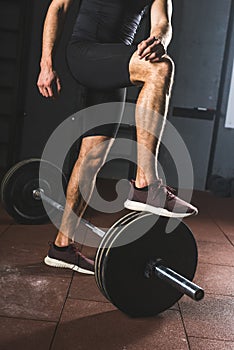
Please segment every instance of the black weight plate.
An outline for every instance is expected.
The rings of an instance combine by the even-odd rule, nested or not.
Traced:
[[[154,275],[149,278],[145,277],[145,269],[148,263],[153,260],[160,259],[164,260],[164,265],[172,269],[192,281],[196,270],[197,262],[197,249],[195,240],[189,228],[183,223],[176,220],[177,225],[173,232],[166,234],[166,226],[169,220],[160,216],[155,223],[155,215],[145,213],[118,230],[112,239],[102,258],[100,269],[101,272],[100,277],[102,289],[109,300],[119,309],[125,313],[134,317],[142,317],[155,315],[167,309],[173,305],[181,298],[183,294],[167,283]],[[140,238],[140,233],[146,226],[150,226],[152,223],[152,228]],[[127,235],[133,239],[137,235],[138,239],[125,245]]]
[[[101,276],[102,270],[102,261],[104,256],[105,258],[106,251],[111,243],[112,237],[115,237],[116,234],[120,228],[124,227],[127,223],[140,214],[139,212],[134,212],[132,211],[126,215],[121,218],[112,225],[103,238],[98,248],[95,259],[95,275],[97,284],[101,291],[108,300],[108,295],[106,295],[102,285],[102,280]]]
[[[102,287],[102,281],[100,278],[101,271],[102,261],[103,256],[105,256],[105,252],[109,245],[109,243],[108,243],[111,239],[116,233],[116,229],[117,230],[128,222],[134,217],[138,216],[140,212],[130,212],[121,218],[112,225],[106,233],[101,242],[97,250],[95,260],[95,274],[96,282],[99,288],[104,295],[108,298],[108,297],[105,293]]]
[[[108,300],[109,298],[104,289],[102,283],[102,279],[101,275],[102,273],[103,259],[105,258],[107,249],[112,245],[112,241],[113,239],[119,231],[126,227],[127,224],[133,220],[139,219],[143,216],[150,216],[151,214],[150,213],[140,212],[136,212],[132,211],[123,217],[118,220],[107,232],[103,238],[99,246],[96,254],[95,263],[95,271],[96,281],[101,291]],[[135,240],[139,237],[141,237],[148,229],[146,225],[145,230],[140,231],[136,231],[134,235],[133,240]],[[128,242],[132,240],[132,238],[128,235],[124,237],[126,237],[126,242]],[[158,218],[155,216],[152,217],[157,219]]]
[[[57,183],[56,178],[61,175],[61,171],[54,165],[48,161],[37,159],[30,159],[18,163],[9,170],[4,177],[1,186],[1,200],[6,210],[17,222],[25,224],[40,224],[48,221],[48,217],[47,213],[49,209],[51,215],[51,213],[57,209],[50,207],[47,211],[46,211],[41,200],[36,200],[33,196],[33,190],[40,188],[42,188],[45,194],[55,200],[59,197],[57,189]],[[43,167],[43,179],[40,179],[40,187],[39,184],[39,171],[40,167]],[[62,180],[65,187],[66,180],[64,174],[62,174]]]

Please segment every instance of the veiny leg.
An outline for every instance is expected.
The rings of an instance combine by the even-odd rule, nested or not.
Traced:
[[[172,61],[168,56],[164,56],[161,60],[154,63],[139,58],[137,53],[134,53],[130,61],[130,75],[131,81],[135,84],[143,84],[142,89],[137,100],[136,113],[137,141],[137,157],[138,165],[135,185],[131,183],[131,187],[128,198],[125,203],[125,207],[132,210],[145,211],[158,215],[169,217],[180,217],[180,218],[194,214],[198,212],[197,208],[176,196],[171,192],[169,188],[163,184],[158,175],[157,162],[159,148],[167,114],[174,72],[174,65]],[[142,190],[143,186],[147,188]]]
[[[138,152],[137,157],[138,165],[135,185],[140,188],[149,185],[158,179],[157,158],[161,139],[168,109],[168,105],[171,91],[174,73],[174,66],[173,62],[168,56],[164,56],[161,60],[155,63],[139,59],[137,52],[135,52],[131,58],[129,68],[131,81],[136,85],[141,84],[142,88],[137,101],[136,110],[136,120],[137,134]]]
[[[113,143],[114,139],[106,136],[88,136],[83,139],[82,142],[78,158],[75,164],[68,184],[65,209],[62,220],[61,226],[55,241],[56,246],[66,246],[72,242],[75,232],[75,230],[80,221],[80,219],[83,215],[94,188],[97,174],[104,163],[110,149]],[[75,211],[76,216],[72,215]]]

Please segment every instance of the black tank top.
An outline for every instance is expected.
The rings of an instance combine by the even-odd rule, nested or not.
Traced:
[[[79,41],[91,41],[103,43],[124,43],[128,45],[132,44],[135,35],[147,5],[151,4],[153,0],[82,0],[82,1],[72,35],[73,38]]]

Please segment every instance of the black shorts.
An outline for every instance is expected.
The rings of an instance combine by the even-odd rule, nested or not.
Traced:
[[[129,62],[133,54],[137,48],[135,45],[127,45],[120,43],[109,43],[81,42],[73,40],[68,44],[67,51],[67,61],[71,72],[75,79],[83,86],[87,88],[86,99],[86,107],[109,102],[125,102],[126,90],[125,88],[132,85],[129,74]],[[115,113],[115,123],[109,124],[101,125],[85,133],[84,136],[102,135],[111,137],[115,137],[122,118],[122,109],[120,108],[118,113]]]

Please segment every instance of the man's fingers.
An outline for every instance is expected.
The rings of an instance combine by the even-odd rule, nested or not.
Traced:
[[[146,60],[152,62],[152,60],[159,60],[159,57],[158,57],[156,52],[154,52],[152,53],[145,58]]]
[[[160,61],[161,59],[161,57],[156,56],[158,55],[152,54],[148,57],[147,56],[147,61],[151,63],[156,63]]]
[[[158,48],[158,50],[151,53],[144,59],[151,62],[152,62],[153,59],[155,62],[161,59],[166,53],[164,49],[165,48]]]
[[[150,45],[155,41],[155,37],[153,36],[151,36],[145,40],[142,41],[138,46],[138,53],[140,57],[142,53],[142,52]]]
[[[49,94],[47,88],[44,87],[42,91],[43,91],[43,96],[47,98],[49,97]]]
[[[53,95],[52,84],[49,84],[48,82],[45,84],[41,85],[42,96],[43,95],[45,97],[52,97]]]
[[[54,98],[59,94],[61,90],[61,86],[59,78],[56,72],[51,70],[50,71],[44,70],[46,71],[41,71],[39,76],[37,84],[39,91],[40,92],[42,96],[49,98]]]
[[[45,98],[46,96],[46,92],[44,86],[38,84],[38,87],[40,94],[44,96]]]
[[[47,98],[49,97],[53,97],[54,95],[54,94],[51,87],[43,86],[39,85],[41,86],[38,85],[39,93],[40,91],[41,95]]]
[[[140,56],[140,59],[143,59],[144,58],[151,53],[157,50],[157,46],[159,46],[158,42],[156,41],[154,42],[145,49]]]
[[[48,95],[47,97],[53,97],[54,95],[53,91],[51,86],[49,86],[46,88]]]
[[[140,59],[142,59],[144,58],[151,53],[157,50],[159,46],[163,46],[160,41],[160,40],[156,38],[153,36],[152,36],[147,39],[141,42],[138,46],[138,54]]]
[[[61,84],[59,78],[56,79],[57,86],[57,90],[58,94],[60,93],[61,89]]]
[[[42,88],[37,84],[39,92],[40,92],[41,95],[42,93]]]

